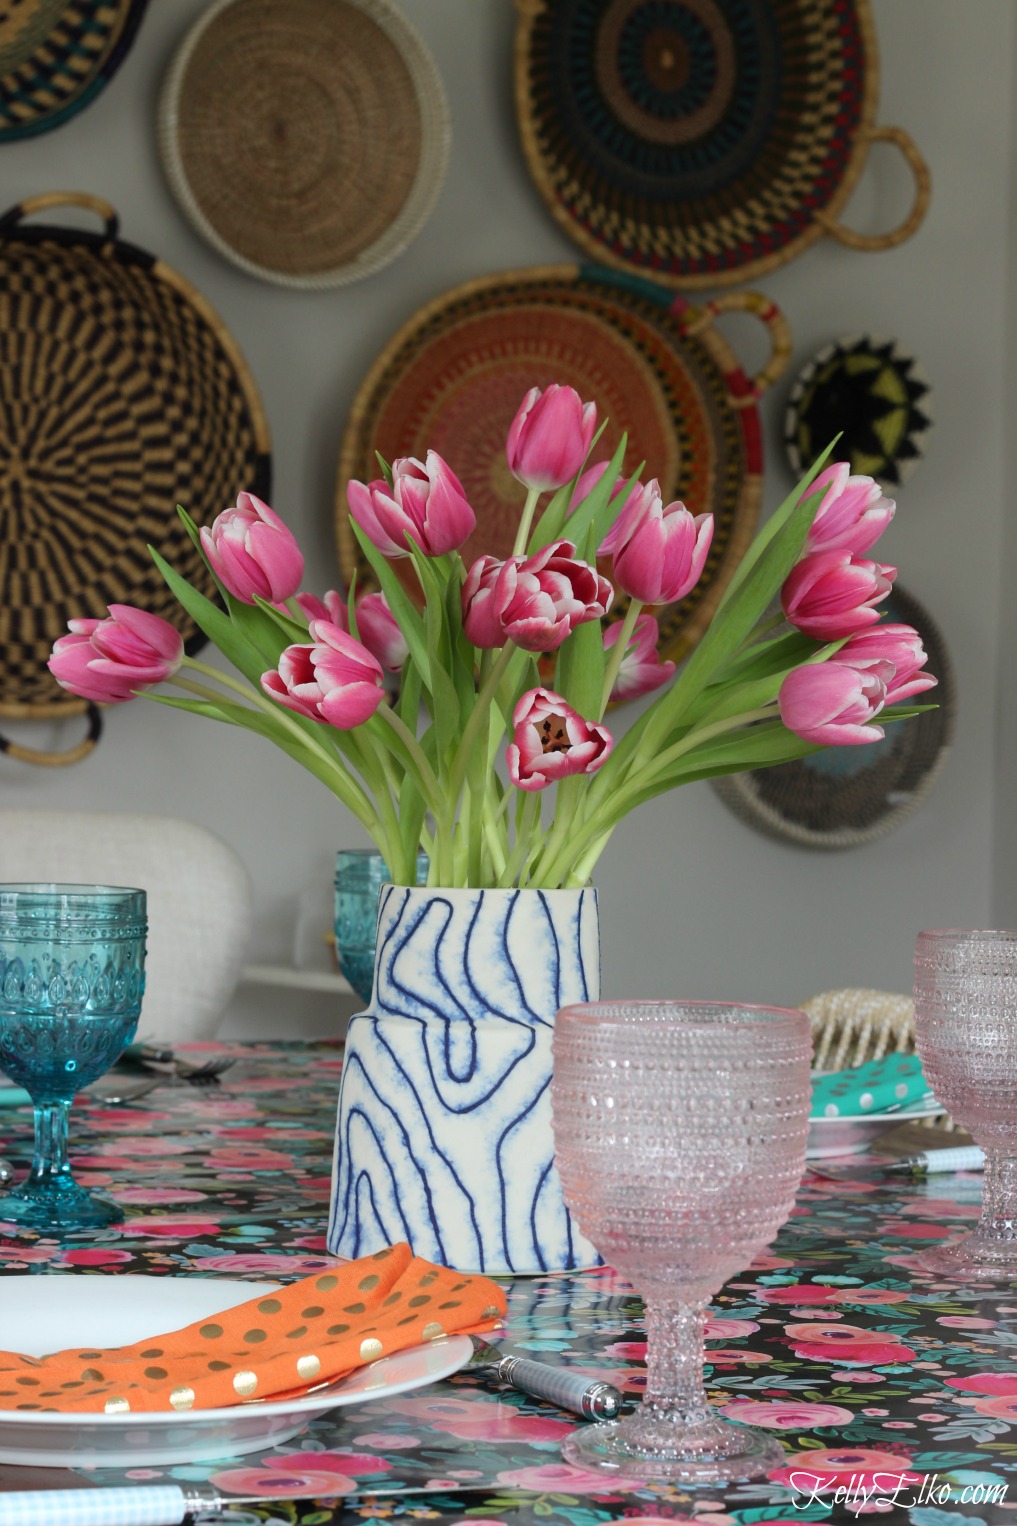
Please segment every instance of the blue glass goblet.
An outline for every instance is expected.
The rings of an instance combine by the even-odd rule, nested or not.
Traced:
[[[79,1185],[73,1178],[67,1155],[68,1114],[74,1096],[111,1067],[136,1033],[144,987],[146,894],[143,890],[99,885],[47,884],[0,884],[0,1067],[31,1095],[34,1106],[34,1158],[27,1179],[0,1199],[0,1218],[34,1228],[63,1229],[100,1226],[120,1221],[125,1213],[116,1203]]]
[[[335,933],[339,968],[355,992],[365,1004],[370,1002],[373,983],[379,897],[381,889],[392,878],[381,852],[373,849],[343,849],[338,852],[335,882]],[[421,850],[417,857],[416,884],[426,884],[429,868],[429,856]]]

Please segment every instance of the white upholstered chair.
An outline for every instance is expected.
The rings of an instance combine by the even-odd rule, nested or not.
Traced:
[[[182,819],[143,814],[2,808],[0,812],[0,882],[106,883],[146,889],[148,902],[146,985],[138,1036],[172,1043],[214,1035],[236,987],[246,956],[252,924],[253,892],[249,874],[236,852],[209,830]]]

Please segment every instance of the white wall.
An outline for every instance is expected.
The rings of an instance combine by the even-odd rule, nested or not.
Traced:
[[[931,800],[894,834],[870,846],[838,853],[813,853],[768,841],[734,818],[705,784],[690,786],[645,808],[622,826],[601,864],[605,994],[714,996],[788,1002],[840,983],[907,989],[914,932],[923,925],[990,925],[1004,910],[1013,922],[1017,889],[1002,857],[993,897],[994,839],[1009,823],[1010,736],[997,790],[994,702],[1003,637],[1014,634],[1000,607],[1006,579],[1014,458],[1005,396],[1010,186],[1015,135],[1011,112],[1015,24],[1010,0],[874,0],[882,56],[881,121],[906,126],[933,168],[931,213],[918,236],[895,251],[865,256],[826,240],[757,284],[784,308],[796,339],[792,371],[763,403],[768,435],[767,504],[774,505],[791,483],[779,444],[779,424],[793,373],[828,338],[863,330],[895,336],[921,359],[933,383],[935,419],[926,457],[904,489],[883,553],[940,624],[953,654],[959,696],[958,739]],[[43,190],[75,187],[108,197],[121,212],[123,236],[157,252],[189,278],[221,314],[252,365],[272,429],[276,505],[291,522],[308,555],[308,584],[323,589],[337,582],[332,505],[336,458],[347,411],[365,370],[389,337],[424,301],[475,275],[575,256],[532,187],[517,144],[511,98],[512,6],[505,0],[401,0],[434,52],[451,100],[454,142],[449,177],[428,227],[395,265],[357,286],[315,295],[286,292],[244,276],[203,244],[183,221],[162,177],[155,148],[154,105],[167,60],[203,6],[202,0],[153,0],[130,58],[100,100],[64,129],[0,150],[0,200],[6,205]],[[317,883],[326,927],[334,849],[364,841],[358,827],[324,789],[270,747],[139,700],[108,712],[105,738],[94,756],[74,769],[42,770],[0,758],[0,804],[164,810],[210,825],[241,852],[258,884],[256,961],[289,960],[300,892]],[[862,230],[888,227],[908,205],[908,178],[888,149],[877,149],[847,215]],[[230,1031],[324,1031],[332,1022],[332,998],[299,1001],[246,993],[230,1018]],[[759,355],[749,320],[729,320],[728,336],[750,363]],[[55,725],[7,727],[42,747],[61,740]]]

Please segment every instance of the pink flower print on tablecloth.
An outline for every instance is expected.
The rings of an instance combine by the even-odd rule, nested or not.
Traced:
[[[785,1326],[785,1332],[797,1356],[805,1359],[875,1365],[906,1363],[915,1358],[916,1352],[889,1333],[871,1331],[845,1323],[791,1324]]]
[[[912,1295],[907,1291],[879,1288],[834,1286],[818,1283],[806,1283],[771,1287],[759,1286],[756,1296],[763,1302],[803,1307],[816,1304],[859,1303],[869,1305],[891,1304],[907,1301]]]
[[[771,1481],[787,1484],[800,1494],[821,1493],[852,1485],[856,1489],[876,1489],[891,1494],[898,1480],[917,1485],[925,1475],[910,1470],[910,1453],[892,1448],[841,1447],[837,1448],[817,1448],[791,1454],[783,1466],[767,1475]]]
[[[721,1412],[730,1420],[774,1430],[805,1430],[829,1426],[842,1426],[850,1423],[854,1417],[853,1412],[841,1406],[830,1403],[800,1402],[793,1400],[749,1400],[737,1399],[721,1408]]]
[[[582,1469],[562,1462],[539,1465],[501,1472],[497,1475],[496,1484],[505,1487],[512,1487],[544,1494],[569,1495],[597,1495],[609,1497],[619,1490],[641,1488],[640,1480]]]

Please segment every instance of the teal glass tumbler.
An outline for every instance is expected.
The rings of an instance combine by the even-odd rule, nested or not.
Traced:
[[[358,996],[366,1005],[372,994],[379,897],[381,888],[390,881],[390,873],[381,852],[373,849],[344,849],[338,851],[335,881],[335,931],[337,955],[340,970]],[[429,868],[429,856],[421,850],[418,854],[416,885],[426,884]]]
[[[30,1094],[34,1107],[34,1156],[27,1178],[0,1199],[0,1219],[38,1229],[71,1229],[101,1226],[121,1221],[125,1213],[115,1202],[78,1184],[72,1175],[67,1152],[68,1115],[74,1096],[113,1066],[136,1032],[143,999],[147,905],[145,890],[101,885],[0,883],[0,1069]]]

